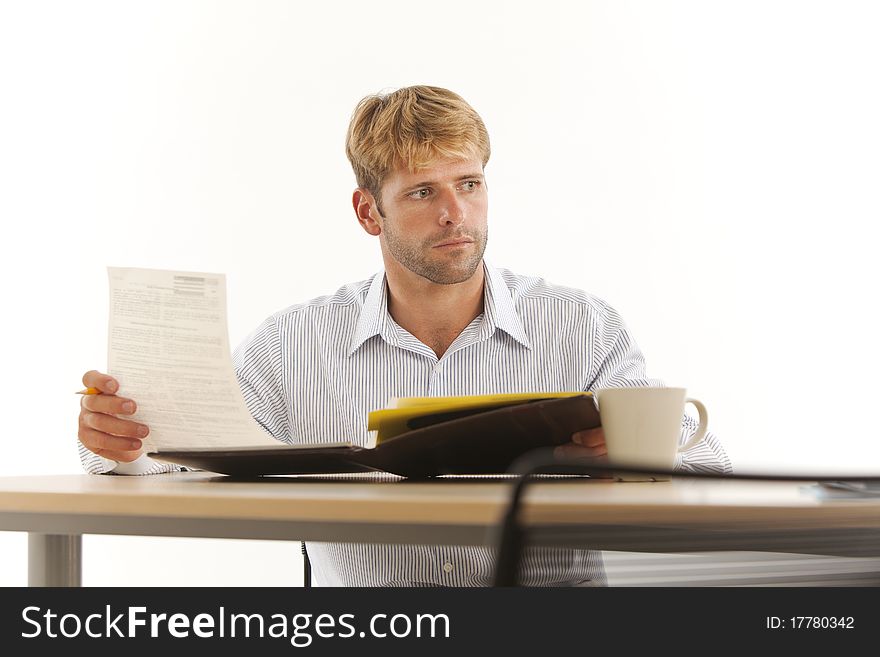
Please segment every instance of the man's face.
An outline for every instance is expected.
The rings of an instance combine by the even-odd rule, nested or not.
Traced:
[[[446,159],[412,173],[405,168],[399,169],[386,178],[381,188],[381,207],[383,214],[377,220],[381,227],[380,237],[386,259],[390,257],[406,269],[434,283],[448,285],[462,282],[471,278],[481,264],[487,241],[487,222],[488,198],[481,160]]]

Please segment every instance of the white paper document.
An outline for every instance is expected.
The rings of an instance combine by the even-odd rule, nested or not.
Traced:
[[[217,274],[109,267],[108,271],[110,286],[110,303],[108,345],[108,370],[120,383],[119,395],[135,399],[138,409],[131,418],[150,426],[150,434],[144,441],[145,452],[171,449],[284,446],[260,428],[247,409],[233,367],[228,340],[225,275]]]

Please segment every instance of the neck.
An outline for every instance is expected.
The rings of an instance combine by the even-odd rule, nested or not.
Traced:
[[[434,283],[399,266],[389,266],[386,262],[386,274],[388,286],[388,310],[395,322],[432,349],[439,358],[443,355],[455,339],[483,310],[483,302],[485,277],[482,263],[470,278],[460,283],[444,285]]]

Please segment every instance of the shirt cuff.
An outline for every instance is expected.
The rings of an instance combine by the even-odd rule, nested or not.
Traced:
[[[131,462],[118,462],[101,457],[104,462],[106,468],[105,472],[123,475],[140,475],[148,473],[151,469],[160,464],[142,453],[137,459]]]

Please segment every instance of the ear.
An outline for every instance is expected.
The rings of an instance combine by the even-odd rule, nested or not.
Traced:
[[[353,193],[352,202],[358,221],[364,230],[369,234],[373,236],[377,236],[382,233],[381,225],[377,219],[383,219],[377,208],[378,206],[374,198],[370,192],[363,188],[357,188]]]

